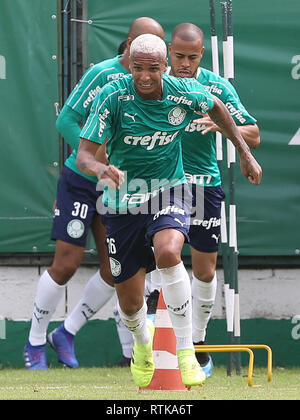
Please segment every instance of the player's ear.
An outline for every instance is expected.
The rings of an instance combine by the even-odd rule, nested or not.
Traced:
[[[171,53],[172,49],[172,45],[170,42],[168,45],[169,56]]]
[[[203,47],[202,45],[201,52],[201,59],[202,59],[205,49],[204,45]]]
[[[164,61],[164,71],[163,69],[164,73],[167,69],[168,65],[168,61],[167,57]]]
[[[129,52],[131,44],[133,40],[133,38],[129,37],[128,36],[126,43],[126,47],[128,50]]]

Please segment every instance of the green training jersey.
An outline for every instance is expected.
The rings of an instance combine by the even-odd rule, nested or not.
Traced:
[[[210,132],[202,136],[201,131],[205,128],[204,125],[194,123],[191,121],[185,129],[182,143],[183,163],[186,176],[188,182],[204,186],[217,186],[221,184],[221,178],[216,155],[216,148],[215,133]],[[251,124],[255,124],[256,120],[247,112],[240,100],[236,91],[230,82],[208,70],[199,67],[197,74],[196,79],[205,86],[207,90],[220,99],[224,104],[238,126]],[[200,119],[199,115],[195,114],[193,119]]]
[[[103,194],[104,201],[108,206],[119,210],[139,205],[146,201],[160,190],[179,184],[186,183],[182,162],[181,141],[185,128],[190,121],[195,111],[207,112],[214,106],[213,96],[195,79],[181,79],[170,76],[164,74],[162,78],[163,93],[162,100],[143,100],[135,90],[132,75],[128,75],[106,85],[97,95],[93,103],[90,115],[81,133],[80,137],[102,144],[107,137],[107,152],[111,163],[126,173],[126,181],[118,192],[106,187]],[[201,149],[201,138],[197,146]]]
[[[84,124],[87,118],[93,101],[96,95],[105,84],[122,76],[129,73],[120,63],[119,60],[120,56],[115,57],[104,61],[94,65],[86,71],[78,83],[69,96],[65,104],[67,106],[82,116],[82,123]],[[73,149],[71,155],[66,159],[65,164],[67,166],[72,170],[90,180],[97,182],[97,178],[88,176],[79,170],[76,166],[77,149]],[[78,146],[80,142],[80,138],[78,138]]]

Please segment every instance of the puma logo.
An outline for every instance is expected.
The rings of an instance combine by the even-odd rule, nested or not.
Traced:
[[[36,313],[34,311],[34,316],[39,324],[40,322],[40,320],[44,318],[41,316],[42,317],[38,317]]]
[[[130,118],[135,122],[136,122],[135,119],[136,114],[137,116],[136,112],[134,115],[131,115],[126,112],[124,113],[124,117],[128,117]]]
[[[183,227],[185,223],[180,221],[178,218],[174,218],[174,221],[178,222],[182,227]]]
[[[217,237],[214,233],[212,236],[211,234],[211,238],[214,238],[216,241],[217,244],[220,236],[220,233]]]

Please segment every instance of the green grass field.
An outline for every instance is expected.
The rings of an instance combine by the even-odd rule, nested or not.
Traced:
[[[196,400],[300,400],[300,368],[287,369],[277,368],[273,369],[273,377],[271,382],[267,382],[267,373],[265,368],[255,368],[253,376],[253,386],[249,387],[247,383],[247,368],[244,368],[241,375],[227,376],[225,367],[215,367],[212,377],[201,387],[194,388],[190,391],[152,391],[148,390],[140,391],[133,382],[129,368],[82,368],[75,370],[60,368],[54,368],[47,371],[27,371],[23,369],[0,369],[0,400],[108,400],[116,402],[118,400],[150,400],[154,401],[165,400],[189,401]]]

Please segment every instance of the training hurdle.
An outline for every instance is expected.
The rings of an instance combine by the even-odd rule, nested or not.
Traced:
[[[270,347],[266,345],[262,344],[253,344],[245,345],[241,344],[233,345],[228,344],[226,345],[195,345],[195,351],[198,352],[248,352],[249,356],[248,373],[248,385],[251,386],[253,385],[253,378],[254,358],[254,354],[252,350],[257,349],[265,349],[267,352],[267,380],[270,381],[272,380],[272,351]]]
[[[229,184],[228,203],[223,200],[221,204],[221,241],[222,259],[224,275],[224,286],[225,298],[228,344],[237,345],[240,343],[240,310],[238,280],[238,257],[236,215],[235,184],[235,177],[236,157],[235,148],[230,140],[224,138],[227,151],[227,167],[229,178]],[[228,80],[231,84],[234,84],[234,59],[233,36],[232,13],[232,0],[220,1],[222,22],[222,40],[223,62],[223,77]],[[218,38],[217,33],[217,16],[215,4],[215,0],[209,0],[211,36],[212,66],[214,74],[220,75]],[[223,165],[224,161],[223,152],[223,138],[221,132],[216,132],[216,155],[222,180],[224,174]],[[232,355],[228,355],[227,370],[228,377],[232,374],[232,368],[234,363],[235,365],[237,374],[240,374],[240,356],[238,352],[235,356],[235,364]],[[229,209],[228,232],[227,231],[227,212],[226,205]]]

